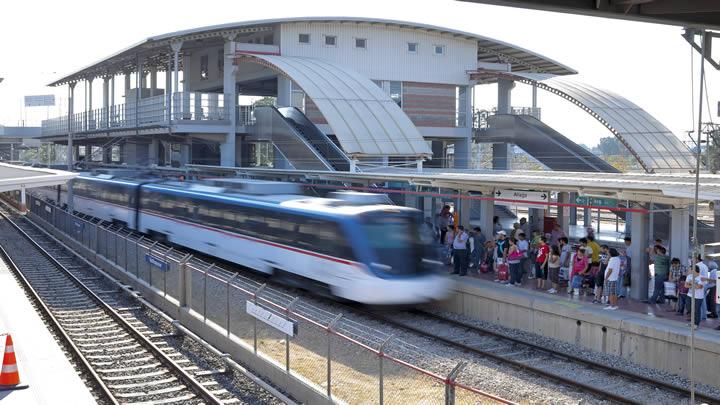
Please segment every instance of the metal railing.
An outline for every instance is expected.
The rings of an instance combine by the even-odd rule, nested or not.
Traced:
[[[133,101],[108,107],[74,114],[68,124],[68,117],[64,116],[43,120],[41,125],[42,135],[60,135],[67,134],[69,130],[76,133],[154,126],[164,126],[168,125],[171,112],[165,95],[160,95],[140,99],[137,104]],[[218,93],[180,92],[172,95],[172,123],[184,123],[197,122],[226,124],[229,117],[224,101],[225,95]],[[250,111],[247,117],[252,117]]]
[[[349,403],[508,403],[513,403],[457,381],[466,363],[454,364],[421,348],[402,341],[393,336],[320,308],[240,274],[206,262],[123,228],[119,228],[81,214],[72,214],[31,194],[28,198],[29,216],[46,228],[92,252],[99,259],[112,263],[137,283],[145,286],[172,305],[185,308],[208,328],[221,331],[230,342],[254,354],[257,360],[266,362],[329,399]],[[247,306],[258,306],[281,320],[288,320],[296,325],[296,333],[287,334],[251,316]]]
[[[473,128],[479,129],[478,128],[482,129],[487,128],[487,117],[498,114],[497,108],[493,108],[490,110],[476,110],[473,115]],[[541,108],[525,107],[511,107],[510,115],[528,115],[533,117],[541,121]]]

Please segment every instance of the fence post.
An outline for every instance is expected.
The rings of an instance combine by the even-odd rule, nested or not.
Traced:
[[[253,345],[254,349],[254,354],[258,355],[257,354],[257,318],[253,317],[254,323]],[[267,284],[266,283],[261,285],[253,295],[253,301],[256,306],[257,304],[257,299],[259,295],[267,286]]]
[[[238,273],[235,273],[230,279],[226,280],[226,333],[227,337],[230,337],[230,293],[231,283],[238,275]]]
[[[445,383],[445,405],[455,405],[455,381],[460,373],[465,367],[468,364],[465,362],[460,362],[451,371],[446,378]]]
[[[204,270],[203,287],[203,317],[205,324],[207,320],[206,312],[207,306],[207,304],[206,306],[207,298],[207,279],[208,273],[215,265],[216,264],[212,264]]]
[[[163,297],[166,297],[167,295],[166,291],[167,273],[170,270],[168,261],[168,256],[173,249],[172,247],[165,253],[164,258],[164,263],[168,263],[168,267],[167,269],[163,271]]]
[[[326,329],[327,335],[327,396],[330,400],[331,396],[331,344],[332,340],[331,338],[332,334],[332,330],[342,317],[342,313],[338,314],[332,322],[330,322]]]
[[[122,227],[115,232],[113,233],[115,241],[115,264],[119,265],[119,261],[118,259],[119,255],[118,250],[119,252],[119,247],[118,238],[119,234],[122,229]]]
[[[135,275],[139,280],[139,265],[140,261],[139,258],[140,250],[142,246],[141,242],[144,240],[144,235],[141,235],[140,239],[136,242],[135,254],[136,264],[136,271]]]
[[[394,337],[394,335],[390,335],[385,341],[383,341],[378,350],[379,364],[379,404],[382,405],[384,404],[384,373],[383,369],[384,359],[384,353],[385,349],[389,343]]]
[[[192,279],[188,275],[188,267],[187,265],[192,256],[191,254],[187,254],[180,262],[180,271],[181,273],[179,279],[179,303],[180,307],[188,307],[188,297],[191,297],[191,293],[188,293],[188,289],[191,283],[187,281]]]
[[[152,270],[151,266],[148,266],[148,270],[149,282],[150,287],[152,287],[153,283],[152,282]],[[152,249],[155,248],[153,247],[159,243],[158,241],[154,241],[154,243],[149,247],[148,252],[147,254],[152,255]]]
[[[99,254],[98,249],[98,226],[99,228],[98,224],[93,224],[94,228],[94,236],[95,234],[94,243],[94,247],[93,251],[97,254]]]
[[[285,336],[285,346],[286,354],[285,352],[286,368],[286,373],[289,374],[290,372],[290,339],[288,333]],[[299,297],[295,297],[288,305],[285,309],[285,316],[286,320],[290,320],[290,313],[292,309],[300,299]]]

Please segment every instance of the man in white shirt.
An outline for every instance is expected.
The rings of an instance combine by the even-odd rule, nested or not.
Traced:
[[[703,304],[704,292],[704,284],[700,266],[701,262],[699,262],[694,268],[694,272],[687,277],[686,286],[690,289],[688,295],[693,297],[695,306],[694,319],[694,328],[698,328],[701,320],[700,317],[700,308]]]
[[[707,320],[707,306],[705,300],[707,288],[709,282],[710,276],[710,271],[708,265],[702,260],[702,256],[698,254],[697,259],[697,264],[700,270],[700,276],[703,282],[703,289],[702,302],[700,307],[695,309],[700,313],[700,320]]]
[[[604,280],[605,285],[603,290],[609,295],[609,306],[603,309],[612,310],[618,310],[617,301],[617,285],[619,277],[621,263],[618,251],[614,248],[609,249],[610,258],[605,269]]]
[[[463,226],[458,226],[458,230],[454,238],[452,246],[453,246],[454,262],[454,270],[452,274],[457,274],[460,276],[467,276],[468,263],[467,262],[468,258],[467,251],[468,235],[465,231]]]

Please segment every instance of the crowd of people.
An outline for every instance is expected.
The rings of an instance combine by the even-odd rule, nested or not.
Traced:
[[[467,276],[470,269],[477,273],[491,273],[495,275],[495,281],[508,286],[522,286],[525,279],[534,280],[534,288],[552,294],[557,294],[563,291],[572,296],[591,296],[594,304],[604,305],[606,310],[618,310],[618,300],[629,294],[631,283],[631,262],[630,247],[633,241],[629,235],[624,238],[624,246],[619,248],[597,243],[591,227],[587,231],[587,235],[573,245],[560,225],[556,224],[550,233],[544,235],[538,230],[532,228],[525,217],[514,223],[509,235],[503,228],[497,216],[493,220],[492,238],[487,238],[478,226],[468,230],[458,223],[449,206],[444,206],[434,221],[427,217],[426,221],[433,230],[434,239],[441,245],[441,256],[445,264],[452,266],[452,274]],[[683,316],[697,328],[703,320],[718,317],[716,297],[718,265],[713,261],[698,256],[695,266],[685,266],[680,258],[670,258],[662,241],[658,239],[652,247],[647,249],[650,260],[651,291],[649,300],[644,302],[658,305],[669,304],[668,311],[675,311],[678,316]],[[694,299],[696,310],[694,319],[690,320],[690,309]]]

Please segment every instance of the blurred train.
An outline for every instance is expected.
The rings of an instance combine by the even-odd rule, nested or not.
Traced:
[[[348,192],[331,193],[330,198],[310,197],[303,195],[299,184],[239,179],[212,179],[194,182],[121,178],[105,174],[82,174],[72,181],[74,210],[108,221],[116,222],[149,235],[154,239],[179,245],[244,266],[269,275],[281,282],[321,294],[373,305],[415,304],[446,298],[451,288],[451,280],[436,273],[438,262],[431,260],[428,247],[422,241],[420,233],[421,216],[418,210],[391,205],[386,195]],[[67,189],[63,187],[34,189],[34,195],[67,205]]]

